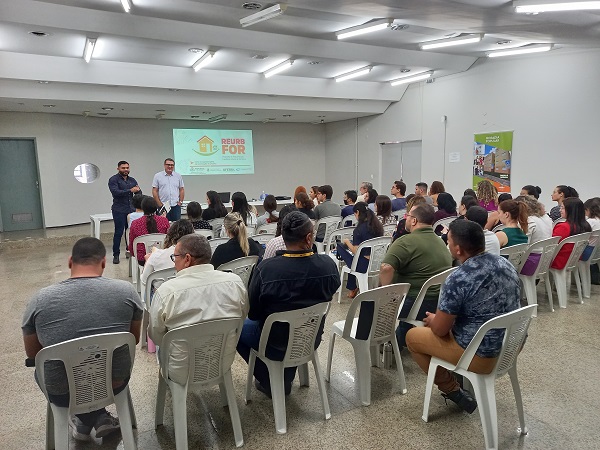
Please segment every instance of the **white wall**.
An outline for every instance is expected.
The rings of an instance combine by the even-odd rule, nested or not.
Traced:
[[[153,175],[162,169],[164,158],[173,156],[172,128],[207,128],[252,129],[254,141],[255,175],[185,176],[184,180],[186,187],[186,199],[204,201],[206,190],[245,192],[248,198],[258,198],[262,190],[275,195],[292,195],[296,186],[322,183],[325,178],[325,128],[307,124],[285,124],[231,123],[210,125],[205,122],[157,120],[94,118],[54,114],[0,113],[0,138],[15,138],[24,137],[36,139],[45,225],[50,227],[89,222],[89,214],[110,212],[112,198],[107,187],[107,179],[116,172],[117,161],[124,159],[130,163],[132,176],[136,179],[144,192],[150,195]],[[74,166],[85,162],[95,163],[101,170],[100,178],[92,184],[80,184],[73,176]],[[18,170],[18,157],[16,154],[14,168],[9,170]]]
[[[434,80],[432,84],[419,83],[410,87],[400,102],[393,105],[381,116],[359,119],[357,132],[355,120],[335,124],[336,133],[358,133],[358,180],[368,180],[373,173],[375,186],[379,186],[380,149],[377,142],[391,140],[423,140],[422,179],[427,182],[442,180],[448,191],[459,197],[471,183],[473,133],[514,130],[511,190],[517,195],[524,184],[539,185],[542,189],[542,200],[548,206],[554,206],[549,197],[555,184],[573,185],[584,199],[600,195],[597,179],[600,160],[596,132],[600,123],[600,50],[568,52],[557,50],[542,55],[500,60],[481,60],[467,72]],[[344,145],[327,140],[327,179],[337,179],[335,173],[339,168],[329,164],[331,152],[339,161]],[[449,152],[460,152],[460,163],[447,163]],[[343,170],[349,170],[354,157],[348,152],[350,162],[344,161]],[[441,120],[443,115],[447,116],[446,138]],[[333,187],[339,190],[348,189],[348,184]],[[383,180],[386,187],[392,180]]]

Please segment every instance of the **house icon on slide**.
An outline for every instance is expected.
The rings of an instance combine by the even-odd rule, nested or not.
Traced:
[[[213,147],[214,141],[205,135],[197,141],[199,148],[195,151],[199,154],[204,156],[208,156],[214,154],[217,150],[213,150]]]

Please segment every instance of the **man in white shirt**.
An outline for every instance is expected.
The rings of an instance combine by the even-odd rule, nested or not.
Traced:
[[[189,234],[179,239],[172,256],[177,272],[176,277],[163,283],[155,293],[150,308],[150,321],[148,332],[151,339],[160,346],[163,337],[169,330],[217,319],[234,318],[245,319],[248,309],[248,296],[244,284],[238,275],[214,270],[213,266],[209,263],[211,256],[211,249],[206,238],[198,234]],[[188,375],[187,351],[185,347],[172,344],[172,349],[161,349],[161,351],[169,351],[171,356],[169,361],[168,378],[183,385]],[[226,349],[225,363],[231,364],[235,356],[236,343],[234,338],[231,348]]]
[[[471,206],[467,211],[465,217],[467,220],[472,221],[481,225],[484,230],[485,246],[485,251],[492,254],[500,256],[500,244],[498,239],[494,232],[484,229],[488,219],[488,212],[483,207],[479,206]]]
[[[359,194],[357,198],[356,203],[361,202],[365,202],[364,195],[369,189],[373,189],[373,184],[369,182],[365,181],[363,181],[360,186],[359,189],[360,194]]]
[[[175,161],[168,157],[164,162],[164,170],[155,174],[152,183],[152,194],[159,207],[162,207],[165,202],[169,203],[171,209],[167,214],[167,219],[172,222],[181,219],[181,206],[183,202],[185,194],[183,179],[181,175],[174,171]]]

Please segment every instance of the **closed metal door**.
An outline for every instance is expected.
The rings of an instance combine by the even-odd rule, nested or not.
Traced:
[[[0,139],[0,210],[2,231],[12,231],[38,229],[43,227],[36,154],[34,141],[30,139]]]

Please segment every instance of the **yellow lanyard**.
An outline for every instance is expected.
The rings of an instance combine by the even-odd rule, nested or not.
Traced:
[[[302,257],[312,256],[315,253],[311,251],[309,252],[299,254],[295,254],[285,253],[281,256],[293,258]]]

